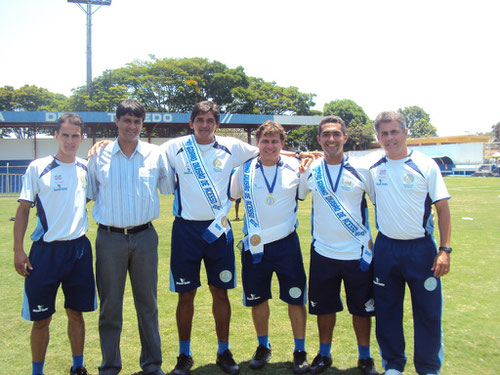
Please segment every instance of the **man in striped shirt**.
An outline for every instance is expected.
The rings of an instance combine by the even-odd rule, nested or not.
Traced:
[[[99,329],[102,355],[102,361],[99,371],[99,375],[115,375],[121,371],[120,343],[123,297],[127,273],[129,273],[136,309],[142,348],[140,359],[140,365],[146,375],[164,375],[161,369],[162,359],[158,319],[157,298],[158,236],[151,222],[159,216],[159,205],[158,188],[162,194],[171,194],[173,190],[173,178],[165,157],[157,146],[139,141],[139,137],[145,118],[145,108],[136,100],[124,100],[117,108],[115,121],[118,129],[118,138],[97,151],[97,154],[91,157],[88,164],[89,174],[88,198],[95,200],[93,216],[99,226],[96,241],[96,278],[100,299]]]

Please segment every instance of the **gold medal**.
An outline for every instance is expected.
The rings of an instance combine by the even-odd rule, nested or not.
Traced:
[[[220,159],[216,159],[213,161],[213,165],[215,169],[216,168],[220,169],[222,166],[222,161]]]
[[[225,229],[227,226],[227,217],[225,216],[224,215],[221,219],[221,224]]]
[[[265,200],[265,204],[269,206],[273,206],[276,202],[276,200],[272,195],[271,193]]]
[[[250,240],[250,244],[253,246],[258,246],[261,242],[261,237],[259,235],[255,234],[251,236]]]

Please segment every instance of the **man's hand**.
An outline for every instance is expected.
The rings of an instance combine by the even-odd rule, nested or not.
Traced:
[[[304,173],[313,161],[318,158],[323,157],[322,153],[318,151],[311,151],[309,152],[300,152],[300,156],[301,160],[298,170],[299,170],[299,173]]]
[[[447,274],[450,270],[450,254],[447,252],[442,250],[440,251],[439,251],[434,260],[433,266],[430,270],[434,271],[434,277],[438,278]]]
[[[108,140],[101,140],[93,145],[89,150],[87,156],[87,158],[89,158],[97,154],[97,153],[99,149],[104,147],[112,141]]]
[[[20,249],[22,250],[18,250],[14,251],[14,266],[16,270],[20,275],[24,277],[28,277],[30,275],[27,269],[32,270],[33,268],[24,250]]]

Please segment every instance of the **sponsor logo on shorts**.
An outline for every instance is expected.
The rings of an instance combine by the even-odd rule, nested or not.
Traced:
[[[38,313],[47,311],[49,309],[46,307],[43,306],[45,305],[39,305],[38,304],[37,309],[33,309],[33,313],[34,312]]]
[[[259,296],[254,295],[256,294],[250,294],[250,296],[245,298],[250,301],[261,299],[261,297]]]
[[[231,271],[227,270],[223,270],[225,271],[220,272],[219,277],[221,281],[226,283],[227,282],[231,281],[232,277],[232,275]]]
[[[375,309],[375,303],[373,298],[372,298],[365,303],[365,308],[366,312],[373,312]]]
[[[436,278],[432,277],[430,277],[426,279],[424,283],[424,288],[428,291],[434,291],[437,287],[437,282]]]
[[[318,303],[311,300],[310,303],[311,307],[316,307],[317,304]]]
[[[302,294],[302,290],[300,288],[296,287],[293,287],[289,289],[289,293],[290,297],[295,298],[295,299],[300,297]]]
[[[188,285],[192,282],[183,278],[180,278],[179,281],[176,282],[176,285]]]
[[[373,285],[374,283],[375,285],[384,287],[385,285],[385,283],[382,283],[377,276],[373,281]]]

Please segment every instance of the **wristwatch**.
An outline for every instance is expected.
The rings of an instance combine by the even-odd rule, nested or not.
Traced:
[[[440,252],[441,251],[446,251],[444,252],[450,253],[452,252],[452,248],[450,247],[446,247],[443,246],[439,247]]]

